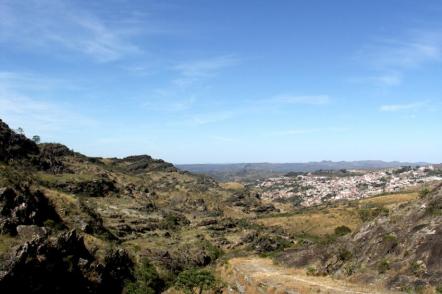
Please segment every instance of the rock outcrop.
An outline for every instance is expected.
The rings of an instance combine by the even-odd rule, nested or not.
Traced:
[[[157,171],[173,172],[178,170],[170,163],[168,163],[160,159],[154,159],[148,155],[138,155],[126,157],[122,159],[115,159],[114,164],[123,170],[127,172],[136,174],[148,172]]]
[[[309,266],[314,269],[314,273],[319,275],[323,274],[349,278],[361,282],[368,283],[380,278],[384,280],[387,287],[397,290],[415,290],[430,287],[439,287],[442,283],[442,186],[438,186],[422,200],[399,207],[386,216],[382,215],[364,225],[358,232],[339,238],[334,242],[310,246],[301,246],[300,249],[290,250],[282,254],[278,259],[282,263],[293,266]]]
[[[27,158],[31,155],[35,155],[39,153],[38,146],[33,141],[28,139],[22,134],[18,134],[9,128],[10,127],[1,120],[0,121],[0,161],[7,162],[13,160],[18,160]]]
[[[17,226],[22,225],[32,225],[43,226],[46,220],[51,220],[54,222],[61,222],[59,217],[42,192],[38,191],[31,191],[27,188],[23,188],[19,192],[11,188],[0,188],[0,233],[13,235],[17,234]]]
[[[34,165],[40,170],[56,174],[66,172],[71,172],[71,170],[67,168],[62,159],[67,156],[74,156],[75,154],[72,150],[68,149],[65,145],[52,143],[39,144],[39,153],[38,157],[33,160]]]
[[[17,248],[1,266],[0,271],[0,293],[121,293],[125,281],[132,278],[131,273],[133,265],[127,253],[123,250],[115,250],[108,253],[104,259],[104,263],[100,263],[86,248],[82,237],[74,230],[61,234],[54,239],[42,238],[37,238]]]

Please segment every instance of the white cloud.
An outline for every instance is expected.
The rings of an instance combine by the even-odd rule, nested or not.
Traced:
[[[293,129],[277,131],[272,133],[274,135],[298,135],[314,133],[321,131],[322,130],[318,128],[315,128],[311,129]]]
[[[359,52],[359,56],[363,62],[367,62],[372,66],[380,70],[391,69],[401,70],[416,67],[433,62],[438,62],[442,60],[442,32],[431,30],[426,31],[422,30],[413,30],[403,37],[385,38],[379,39],[366,47]]]
[[[281,104],[293,104],[314,105],[324,105],[330,103],[331,99],[328,95],[308,95],[304,96],[288,95],[280,95],[272,98],[267,101],[268,102],[276,103]]]
[[[149,99],[148,101],[144,102],[143,106],[150,111],[152,110],[156,111],[167,112],[165,113],[182,112],[191,109],[197,100],[196,98],[192,96],[188,98],[177,99],[169,97],[168,95],[164,95],[158,94],[160,96],[154,99]]]
[[[239,59],[231,55],[223,55],[221,56],[216,56],[211,58],[201,59],[185,62],[178,64],[173,69],[179,73],[179,77],[173,81],[176,86],[184,87],[206,78],[212,77],[219,71],[224,68],[230,67],[239,64]]]
[[[3,0],[0,4],[0,42],[5,42],[19,46],[28,50],[36,51],[45,49],[52,53],[59,53],[60,48],[81,53],[101,62],[106,62],[119,59],[126,55],[141,51],[129,38],[136,30],[131,28],[123,21],[117,24],[111,25],[96,15],[77,6],[73,2],[44,0],[23,2]]]
[[[204,125],[224,121],[232,118],[236,114],[232,111],[221,111],[219,112],[213,112],[195,115],[190,120],[191,124],[198,125]]]
[[[396,86],[401,84],[403,75],[408,71],[430,64],[438,63],[442,61],[442,32],[431,30],[426,31],[422,30],[415,30],[400,38],[385,38],[378,40],[367,46],[359,52],[359,59],[377,73],[376,75],[361,80],[363,80],[386,86]]]
[[[68,132],[74,129],[94,126],[98,123],[93,119],[89,118],[77,113],[69,106],[49,101],[30,93],[42,90],[49,90],[59,86],[55,80],[39,78],[29,74],[20,75],[19,73],[9,72],[0,72],[0,117],[13,127],[23,127],[25,131],[29,131],[28,135],[37,134],[44,134],[48,136],[59,131]]]
[[[272,135],[284,136],[289,135],[300,135],[316,133],[320,132],[337,133],[345,132],[350,130],[349,128],[343,127],[329,127],[325,128],[300,128],[281,130],[269,133]]]
[[[222,142],[233,142],[236,140],[230,137],[220,136],[212,136],[209,138],[215,141]]]
[[[405,110],[412,111],[417,110],[421,108],[427,104],[426,102],[415,102],[417,103],[401,104],[396,104],[382,105],[379,109],[380,111],[385,112],[390,112],[407,111]]]

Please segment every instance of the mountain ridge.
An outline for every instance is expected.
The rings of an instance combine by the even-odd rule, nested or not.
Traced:
[[[179,164],[175,165],[177,168],[198,174],[206,174],[220,181],[228,181],[243,180],[248,181],[273,176],[278,176],[292,172],[312,172],[320,170],[362,169],[360,170],[395,168],[405,166],[421,166],[430,164],[426,162],[410,162],[371,160],[345,161],[330,161],[324,160],[322,161],[317,161],[293,163],[270,163],[266,162],[258,163],[238,163],[216,164]]]

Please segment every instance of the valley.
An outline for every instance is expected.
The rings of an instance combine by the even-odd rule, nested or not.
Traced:
[[[64,145],[51,143],[36,143],[10,129],[5,123],[0,122],[0,289],[2,293],[22,292],[53,293],[62,289],[63,293],[189,293],[202,289],[203,293],[384,293],[408,292],[439,293],[442,285],[442,206],[442,190],[439,166],[429,166],[362,170],[298,172],[251,182],[219,182],[208,176],[182,171],[169,163],[144,155],[115,158],[89,157],[73,151]]]

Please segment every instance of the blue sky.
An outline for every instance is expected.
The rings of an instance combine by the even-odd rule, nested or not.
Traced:
[[[43,141],[64,143],[77,151],[93,156],[124,156],[132,154],[147,154],[176,163],[273,162],[301,162],[319,160],[355,160],[370,159],[442,162],[442,3],[438,1],[381,0],[377,1],[186,1],[130,1],[118,0],[96,1],[37,0],[33,1],[0,0],[0,117],[14,128],[22,127],[28,136],[39,134]]]

